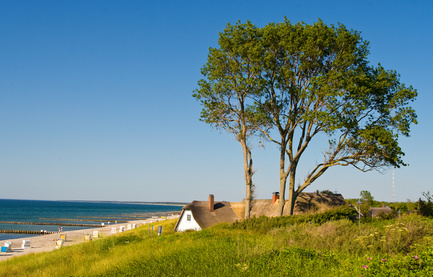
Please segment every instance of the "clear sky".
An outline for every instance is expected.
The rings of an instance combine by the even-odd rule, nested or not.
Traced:
[[[433,191],[431,163],[433,126],[432,108],[433,36],[433,1],[409,1],[395,0],[373,1],[220,1],[30,1],[0,0],[0,198],[56,200],[100,200],[179,201],[206,200],[209,193],[215,194],[216,200],[240,201],[245,195],[241,147],[230,134],[222,133],[199,121],[201,106],[191,95],[201,77],[200,69],[206,61],[209,47],[217,47],[218,33],[229,23],[249,20],[261,28],[271,22],[282,22],[285,16],[294,23],[300,21],[312,24],[320,18],[327,24],[343,23],[349,28],[362,32],[362,37],[371,42],[369,61],[400,72],[402,82],[417,89],[419,96],[414,105],[420,123],[412,128],[411,138],[400,140],[409,167],[395,170],[395,201],[417,200],[423,192]],[[350,168],[332,168],[305,191],[328,190],[341,192],[345,198],[357,198],[361,190],[369,190],[377,200],[392,201],[392,168],[383,174],[376,172],[362,173]],[[257,198],[268,198],[279,188],[278,153],[275,145],[267,144],[266,148],[255,148],[253,152]],[[301,168],[310,170],[320,159],[321,145],[314,145],[313,151],[308,151]],[[306,174],[301,172],[299,182]]]

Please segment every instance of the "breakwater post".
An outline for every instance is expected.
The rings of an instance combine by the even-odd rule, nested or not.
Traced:
[[[56,232],[43,231],[45,232],[38,231],[26,230],[0,230],[0,233],[6,233],[23,234],[40,234],[38,235],[45,234],[52,234]]]
[[[0,221],[0,224],[9,224],[28,225],[44,225],[63,226],[76,226],[93,228],[94,227],[104,227],[98,224],[82,224],[76,223],[78,224],[70,223],[65,223],[47,222],[23,222],[5,221]]]

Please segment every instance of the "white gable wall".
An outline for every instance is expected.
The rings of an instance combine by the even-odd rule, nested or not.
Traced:
[[[180,232],[188,230],[197,230],[197,231],[201,230],[200,226],[198,224],[195,220],[192,214],[191,210],[184,210],[184,211],[181,218],[178,220],[180,221],[177,228],[177,231]]]

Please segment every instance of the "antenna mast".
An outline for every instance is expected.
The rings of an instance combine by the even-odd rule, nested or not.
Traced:
[[[393,195],[393,203],[395,203],[395,191],[394,176],[394,169],[392,172],[392,181]]]

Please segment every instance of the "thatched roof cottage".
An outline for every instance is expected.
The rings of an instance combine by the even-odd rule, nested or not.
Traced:
[[[369,214],[373,219],[373,217],[377,217],[381,215],[382,214],[387,214],[392,213],[392,209],[388,206],[385,206],[385,205],[381,207],[371,207],[369,210]]]
[[[214,196],[211,194],[208,201],[194,201],[184,207],[175,227],[175,231],[196,230],[200,230],[224,222],[231,223],[244,218],[245,205],[245,201],[239,202],[215,201]],[[294,214],[301,214],[311,212],[321,212],[336,207],[344,205],[345,201],[341,194],[309,193],[301,193],[297,198],[295,205]],[[274,217],[278,215],[278,204],[280,200],[277,192],[273,194],[272,199],[267,199],[253,200],[251,203],[251,216],[263,216]],[[282,215],[288,215],[287,204]]]

